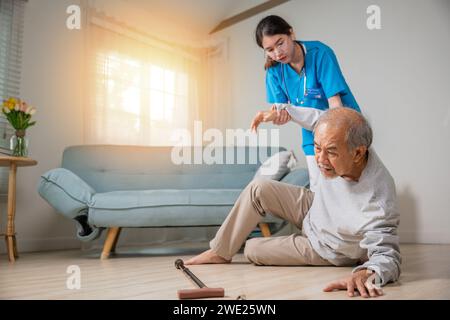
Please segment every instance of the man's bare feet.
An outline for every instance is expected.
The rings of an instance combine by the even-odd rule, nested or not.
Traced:
[[[232,260],[227,260],[213,252],[211,249],[208,250],[188,260],[183,264],[187,265],[208,264],[224,264],[232,262],[230,261]]]

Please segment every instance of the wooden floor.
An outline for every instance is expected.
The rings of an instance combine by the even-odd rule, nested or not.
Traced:
[[[8,263],[6,255],[0,255],[0,299],[177,299],[176,292],[180,289],[195,288],[180,270],[174,268],[174,259],[179,258],[185,259],[202,250],[198,245],[189,248],[167,249],[158,248],[148,249],[137,249],[119,248],[117,256],[102,261],[98,259],[99,252],[88,252],[76,250],[21,254],[19,259],[14,263]],[[350,274],[351,268],[344,267],[259,267],[248,263],[242,254],[238,254],[230,265],[202,265],[189,267],[208,287],[225,287],[226,299],[235,299],[240,295],[245,295],[247,300],[258,299],[348,299],[344,291],[327,293],[321,291],[328,282]],[[450,299],[450,245],[401,245],[403,259],[401,280],[384,288],[385,295],[376,299]],[[81,288],[69,290],[66,284],[67,280],[71,275],[66,272],[70,264],[79,266],[81,273]]]

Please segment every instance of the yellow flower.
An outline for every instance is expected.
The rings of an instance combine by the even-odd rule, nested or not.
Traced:
[[[9,99],[4,101],[3,104],[3,106],[9,109],[9,110],[13,110],[15,107],[17,103],[17,100],[14,98],[9,98]]]

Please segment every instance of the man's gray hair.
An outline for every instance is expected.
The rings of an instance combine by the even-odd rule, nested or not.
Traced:
[[[349,149],[352,150],[360,146],[364,146],[368,148],[371,146],[373,139],[373,134],[371,126],[362,114],[353,109],[346,107],[335,108],[329,109],[321,115],[314,128],[314,132],[322,124],[327,123],[333,126],[343,127],[347,128],[345,139]]]

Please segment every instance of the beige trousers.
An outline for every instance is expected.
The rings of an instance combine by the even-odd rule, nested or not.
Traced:
[[[234,206],[218,231],[214,239],[210,243],[211,250],[223,258],[230,260],[239,250],[250,233],[263,218],[268,213],[290,222],[300,229],[302,228],[302,223],[312,204],[314,193],[305,188],[271,180],[255,179],[243,190]],[[249,239],[246,243],[244,253],[247,258],[252,262],[259,265],[331,265],[331,263],[319,256],[314,250],[306,237],[299,234],[294,234],[289,236],[285,236]]]

